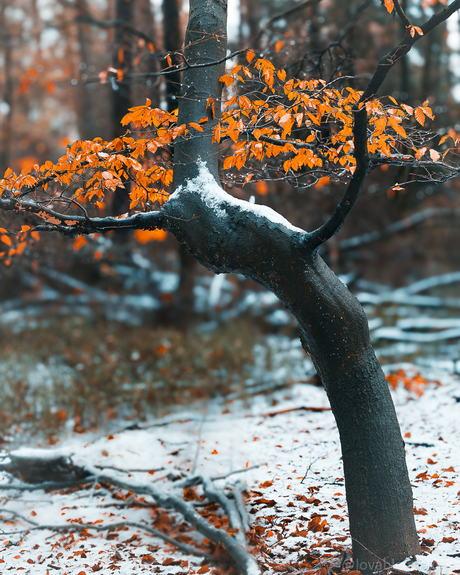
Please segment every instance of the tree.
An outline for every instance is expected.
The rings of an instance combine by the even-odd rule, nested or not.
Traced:
[[[122,124],[133,124],[136,131],[111,141],[74,142],[61,158],[17,175],[8,169],[0,183],[2,210],[32,215],[35,226],[24,225],[17,234],[3,229],[6,262],[23,251],[29,237],[43,231],[57,231],[67,237],[126,228],[168,231],[174,235],[202,265],[216,273],[238,272],[271,289],[298,320],[303,347],[310,355],[326,389],[340,433],[355,567],[366,575],[420,552],[414,521],[412,494],[405,461],[405,450],[388,385],[372,349],[366,317],[361,305],[319,257],[317,249],[337,233],[354,205],[370,172],[382,165],[412,166],[421,172],[413,181],[444,181],[457,175],[458,167],[428,144],[435,137],[422,127],[433,114],[427,101],[414,109],[391,98],[389,104],[375,98],[391,67],[419,40],[460,9],[460,0],[455,0],[420,26],[413,25],[397,0],[384,0],[387,11],[396,13],[406,28],[401,42],[383,57],[363,92],[346,86],[341,75],[329,82],[305,77],[287,79],[287,73],[250,50],[245,50],[247,64],[238,64],[226,75],[226,3],[219,0],[192,0],[182,65],[169,64],[159,75],[183,73],[178,115],[150,107],[150,103],[130,109]],[[342,201],[325,223],[311,233],[295,227],[272,209],[235,199],[221,186],[219,170],[222,155],[226,181],[245,183],[253,178],[282,177],[296,185],[313,185],[325,178],[344,183],[345,191]],[[131,215],[94,217],[90,201],[124,186],[130,180]],[[161,150],[174,145],[174,165],[169,167]],[[222,83],[233,88],[221,111]],[[236,85],[245,84],[245,92],[238,97]],[[319,0],[306,0],[304,7],[315,5]],[[172,181],[172,194],[166,192]]]

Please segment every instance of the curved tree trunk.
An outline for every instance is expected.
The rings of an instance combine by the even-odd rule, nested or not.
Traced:
[[[325,386],[340,433],[355,568],[366,575],[388,566],[420,551],[414,520],[412,494],[405,461],[405,450],[388,385],[371,346],[366,316],[360,304],[317,254],[316,250],[305,247],[308,234],[293,226],[273,210],[235,199],[224,192],[219,183],[217,168],[217,146],[208,132],[200,137],[186,140],[176,145],[174,176],[175,192],[163,206],[169,229],[200,263],[216,273],[237,272],[260,283],[274,292],[296,318],[300,328],[302,344],[311,357]],[[192,0],[186,42],[186,58],[192,63],[216,60],[225,55],[225,3],[221,0]],[[206,102],[209,96],[220,100],[219,78],[224,71],[218,66],[184,71],[182,96],[179,107],[179,124],[197,120],[208,113]],[[209,32],[220,34],[218,42]]]
[[[326,265],[316,252],[306,253],[301,241],[301,232],[260,215],[243,202],[228,199],[202,167],[201,175],[187,187],[180,189],[164,206],[165,213],[173,218],[170,230],[183,242],[198,261],[215,273],[236,272],[257,281],[274,292],[296,318],[300,327],[303,346],[310,355],[325,386],[340,433],[355,568],[367,574],[420,552],[414,521],[412,494],[405,461],[405,450],[388,385],[371,346],[366,316],[358,301]],[[214,195],[208,191],[213,186],[217,189]],[[206,189],[198,194],[196,188]]]

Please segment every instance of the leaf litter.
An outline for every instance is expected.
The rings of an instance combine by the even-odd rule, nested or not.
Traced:
[[[133,484],[153,484],[164,493],[174,493],[193,503],[200,514],[216,527],[231,532],[227,519],[216,504],[204,498],[202,485],[183,487],[183,480],[191,476],[214,477],[214,484],[228,494],[237,490],[237,481],[244,483],[244,499],[249,527],[249,548],[264,573],[326,573],[330,567],[337,569],[347,549],[351,549],[338,433],[323,388],[309,384],[294,384],[290,389],[253,397],[249,405],[239,398],[226,403],[216,400],[126,428],[102,436],[98,431],[69,435],[61,440],[58,455],[70,458],[74,465],[114,474]],[[0,479],[2,487],[0,549],[1,573],[8,571],[41,574],[88,575],[93,572],[129,574],[152,573],[188,574],[203,573],[236,573],[223,552],[184,521],[178,513],[157,506],[152,498],[92,480],[83,486],[49,490],[38,489],[22,490],[11,488],[25,485],[5,472]],[[457,424],[460,413],[460,389],[458,377],[438,372],[434,383],[432,374],[407,367],[389,378],[406,446],[409,473],[413,487],[415,516],[423,554],[396,566],[400,570],[443,575],[460,572],[458,521],[460,452]],[[201,551],[206,557],[186,553],[152,534],[152,528]],[[11,454],[24,457],[50,457],[56,449],[21,448]],[[48,529],[33,529],[37,525],[46,525]]]

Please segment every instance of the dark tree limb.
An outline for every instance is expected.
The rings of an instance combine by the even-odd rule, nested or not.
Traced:
[[[357,105],[358,109],[354,111],[353,141],[355,150],[356,168],[354,173],[341,202],[325,224],[314,230],[305,242],[309,249],[316,249],[338,232],[358,198],[368,173],[369,160],[367,146],[367,112],[364,104],[377,95],[377,93],[390,70],[402,56],[409,52],[411,48],[421,36],[416,32],[413,38],[407,29],[405,36],[397,46],[381,59],[375,72],[363,93]],[[431,18],[421,27],[424,35],[443,22],[456,11],[460,8],[460,0],[455,0],[449,6]],[[405,15],[399,5],[402,19]]]
[[[387,75],[391,69],[401,57],[408,53],[412,47],[421,37],[417,32],[412,38],[409,30],[406,30],[406,34],[399,44],[383,57],[379,63],[376,71],[365,89],[360,101],[365,102],[375,97]],[[454,0],[451,4],[438,13],[433,15],[427,22],[420,27],[425,35],[437,26],[449,18],[455,12],[460,9],[460,0]]]
[[[35,215],[48,222],[35,226],[36,231],[58,232],[67,237],[74,237],[80,234],[90,234],[98,232],[106,232],[119,229],[166,229],[168,219],[161,211],[143,212],[124,217],[87,217],[76,215],[66,215],[47,207],[36,201],[27,198],[22,199],[14,198],[0,198],[0,209],[5,211],[24,212]]]
[[[101,21],[96,19],[87,14],[77,16],[77,22],[94,26],[105,29],[116,28],[122,29],[124,31],[133,36],[136,36],[146,41],[146,42],[154,44],[154,40],[143,32],[139,30],[124,20],[119,18],[111,19],[113,20]]]
[[[354,156],[356,160],[356,166],[351,180],[347,187],[344,197],[330,218],[321,226],[309,234],[309,237],[304,241],[308,250],[314,250],[324,243],[337,233],[355,204],[368,174],[369,161],[367,147],[367,128],[368,122],[366,109],[364,105],[360,109],[353,113],[354,118],[353,135],[355,150]]]
[[[108,483],[120,488],[140,494],[148,494],[162,507],[167,508],[171,508],[182,515],[186,521],[192,525],[202,534],[207,538],[217,543],[220,543],[237,564],[244,575],[259,575],[260,571],[256,561],[237,538],[228,533],[222,529],[218,529],[209,524],[196,510],[193,505],[174,495],[163,493],[152,484],[137,483],[133,481],[127,481],[119,479],[115,474],[109,472],[107,473],[98,473],[97,478],[99,482]]]
[[[394,8],[396,12],[400,18],[406,28],[410,27],[411,23],[400,3],[399,0],[394,0]]]

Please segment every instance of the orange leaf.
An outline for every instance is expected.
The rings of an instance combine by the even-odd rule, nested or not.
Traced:
[[[255,54],[254,50],[250,49],[251,50],[248,50],[246,54],[246,58],[248,63],[251,63],[255,56]]]
[[[430,149],[429,152],[431,159],[435,162],[439,160],[441,156],[441,154],[437,151],[433,149]]]
[[[98,74],[98,75],[100,82],[101,83],[103,84],[107,83],[107,75],[108,75],[107,71],[103,71]]]
[[[410,106],[405,104],[401,104],[401,107],[410,115],[414,114],[413,113],[413,108]]]
[[[268,192],[268,184],[264,181],[258,181],[256,184],[256,192],[260,195],[266,195]]]
[[[392,0],[384,0],[385,7],[390,14],[393,12],[394,6],[394,1]]]
[[[400,124],[395,117],[391,116],[390,116],[388,121],[390,125],[398,135],[402,136],[403,138],[407,138],[407,135],[404,129]]]
[[[328,176],[324,176],[317,181],[315,185],[317,187],[322,187],[330,181],[330,177]]]
[[[251,180],[253,176],[253,173],[249,173],[245,178],[243,185],[243,186]]]
[[[225,74],[219,78],[219,81],[224,82],[226,86],[227,87],[228,87],[234,82],[234,78],[232,76]]]
[[[88,241],[87,238],[81,235],[79,235],[75,240],[73,246],[73,251],[76,252],[80,250]]]
[[[277,54],[281,49],[283,47],[284,43],[282,40],[278,40],[275,45],[275,50]]]
[[[424,147],[422,148],[416,152],[415,157],[417,159],[421,159],[421,158],[425,153],[428,150],[426,149],[428,148]]]
[[[197,123],[193,122],[189,124],[189,125],[197,130],[202,132],[204,131],[201,125]]]
[[[279,70],[277,73],[277,77],[283,82],[285,81],[286,75],[286,71],[284,70]]]
[[[12,245],[12,241],[10,237],[6,235],[2,235],[0,238],[1,241],[8,246],[10,246]]]
[[[423,126],[425,122],[425,116],[421,107],[419,107],[415,109],[415,117],[417,122]]]
[[[172,67],[172,60],[169,54],[166,57],[168,64],[169,67]]]

